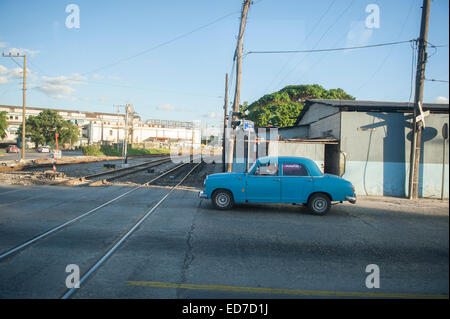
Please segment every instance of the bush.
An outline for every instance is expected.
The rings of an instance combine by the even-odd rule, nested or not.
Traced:
[[[170,152],[169,150],[161,149],[153,149],[135,148],[128,148],[127,150],[127,154],[130,156],[142,155],[157,154],[169,154]]]
[[[100,156],[104,155],[109,156],[122,156],[122,150],[118,150],[112,146],[108,145],[97,146],[91,145],[86,146],[81,146],[80,148],[85,156]],[[136,148],[132,148],[128,145],[127,152],[127,156],[147,155],[154,154],[169,154],[171,151],[164,149],[152,149]]]
[[[115,148],[109,145],[103,145],[100,147],[100,151],[105,155],[110,156],[122,156],[122,151]]]
[[[100,156],[104,155],[98,146],[90,145],[86,146],[81,146],[80,148],[82,151],[84,155],[89,156]]]

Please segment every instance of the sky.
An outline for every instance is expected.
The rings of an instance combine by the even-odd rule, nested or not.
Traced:
[[[143,119],[198,120],[216,125],[222,121],[225,87],[225,73],[231,74],[229,97],[231,102],[234,95],[235,73],[232,69],[240,18],[242,0],[175,0],[171,1],[137,0],[122,1],[0,0],[0,51],[27,54],[27,106],[114,113],[118,111],[113,105],[133,104],[135,110]],[[255,0],[250,8],[244,38],[244,52],[263,50],[301,50],[360,46],[417,39],[419,35],[422,0],[320,0],[312,1],[290,0]],[[411,87],[411,75],[415,68],[410,42],[396,45],[349,51],[285,54],[247,54],[243,60],[241,101],[253,102],[262,96],[294,84],[319,84],[327,89],[340,88],[360,100],[407,101],[415,99]],[[449,81],[449,0],[432,0],[431,7],[428,42],[438,47],[428,49],[429,57],[426,72],[426,78]],[[22,105],[22,58],[0,57],[0,105]],[[424,102],[448,102],[449,92],[448,82],[425,81]],[[73,3],[79,8],[79,28],[73,28],[73,11],[65,9]],[[374,5],[379,9],[378,26],[372,18],[376,11],[365,12]]]

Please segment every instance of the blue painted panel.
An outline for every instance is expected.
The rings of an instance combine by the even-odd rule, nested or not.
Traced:
[[[281,184],[279,176],[267,176],[247,175],[246,182],[246,197],[249,202],[272,203],[276,203],[280,202],[281,196]]]

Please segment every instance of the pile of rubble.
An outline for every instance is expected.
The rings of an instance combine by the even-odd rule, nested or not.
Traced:
[[[47,170],[42,172],[14,173],[0,173],[0,185],[4,184],[13,185],[45,185],[52,184],[61,180],[65,180],[66,176],[63,172],[54,172],[51,170]]]

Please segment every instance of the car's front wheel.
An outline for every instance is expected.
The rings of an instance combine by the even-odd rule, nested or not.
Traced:
[[[212,201],[213,205],[216,209],[225,210],[230,209],[232,208],[234,204],[234,200],[232,195],[230,191],[221,189],[215,191],[212,196]]]
[[[313,194],[310,198],[308,202],[308,207],[310,211],[314,214],[319,215],[325,215],[329,210],[331,206],[331,202],[329,197],[325,194],[321,193],[316,193],[318,194]]]

